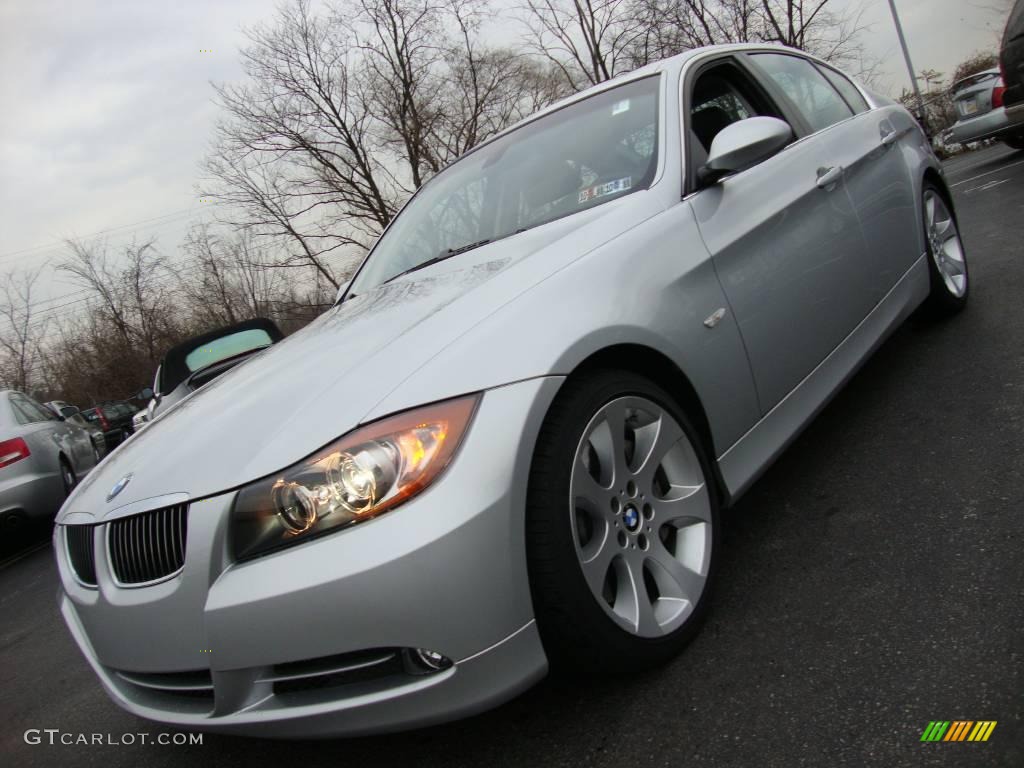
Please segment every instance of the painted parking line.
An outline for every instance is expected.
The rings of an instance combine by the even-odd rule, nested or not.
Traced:
[[[970,194],[975,192],[986,191],[992,189],[1008,182],[1011,179],[1004,179],[1002,180],[996,180],[988,182],[980,186],[969,189],[964,191],[964,194]]]
[[[1024,160],[1021,160],[978,175],[951,185],[953,187],[957,187],[977,180],[989,176],[993,174],[1002,172],[1016,166],[1024,165]]]
[[[26,557],[42,549],[51,545],[50,539],[47,539],[4,560],[0,561],[0,569],[5,568]]]
[[[957,165],[948,163],[944,165],[947,175],[956,175],[968,172],[980,167],[983,167],[1003,160],[1016,154],[1016,151],[999,154],[985,158],[969,164]]]

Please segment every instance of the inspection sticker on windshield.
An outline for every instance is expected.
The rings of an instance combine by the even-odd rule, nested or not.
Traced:
[[[632,177],[626,177],[617,180],[597,185],[584,189],[579,192],[578,203],[582,204],[599,197],[606,196],[631,189]]]
[[[614,103],[612,110],[612,116],[616,115],[620,113],[628,111],[630,108],[630,99],[625,99]]]

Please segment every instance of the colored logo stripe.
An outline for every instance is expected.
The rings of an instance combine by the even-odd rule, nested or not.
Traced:
[[[950,721],[930,721],[920,740],[929,742],[941,740],[946,731],[950,725]]]
[[[987,741],[998,721],[930,721],[921,736],[920,742],[929,742],[948,741],[952,742],[973,741]]]
[[[998,721],[979,721],[968,738],[969,741],[987,741]]]

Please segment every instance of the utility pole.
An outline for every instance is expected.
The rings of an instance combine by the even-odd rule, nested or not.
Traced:
[[[919,87],[917,79],[896,7],[895,0],[889,0],[892,15],[903,54],[910,76],[913,89],[918,107],[918,113],[921,121],[927,132],[928,128],[927,117],[925,113],[923,99]]]

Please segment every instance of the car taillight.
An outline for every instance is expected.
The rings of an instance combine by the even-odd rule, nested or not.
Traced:
[[[96,411],[101,427],[102,431],[109,431],[110,427],[109,423],[101,409],[97,406]]]
[[[995,109],[1004,106],[1004,94],[1006,89],[1005,86],[998,86],[993,89],[992,96],[992,108]]]
[[[23,438],[18,437],[0,442],[0,468],[8,466],[31,455],[28,445]]]

